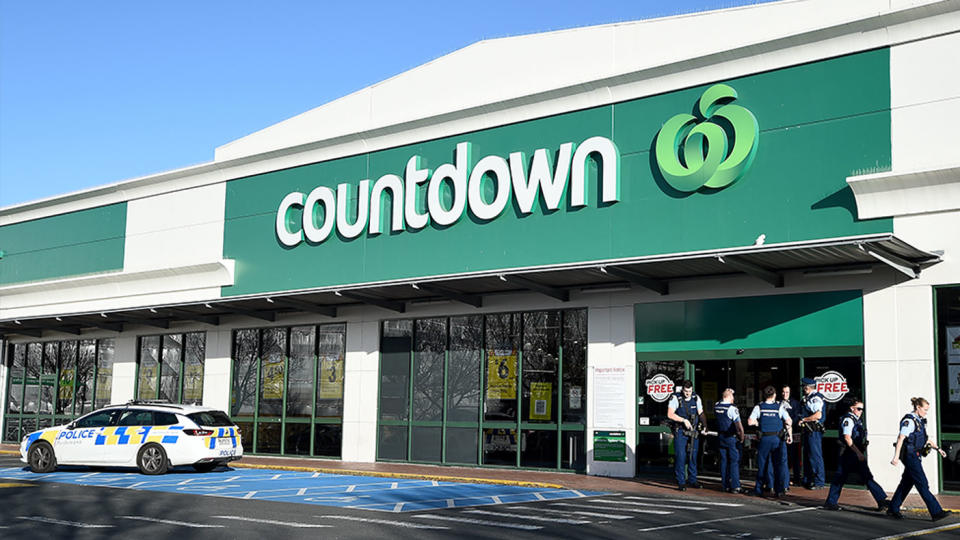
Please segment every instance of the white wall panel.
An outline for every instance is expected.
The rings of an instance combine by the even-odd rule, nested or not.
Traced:
[[[205,350],[203,390],[203,405],[221,410],[230,414],[231,372],[232,362],[231,358],[232,348],[232,331],[228,329],[219,329],[205,332]]]

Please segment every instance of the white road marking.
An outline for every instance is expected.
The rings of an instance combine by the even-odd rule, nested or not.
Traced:
[[[432,486],[437,487],[439,486],[439,482],[434,480],[433,482],[432,480]]]
[[[654,501],[673,502],[678,502],[685,503],[692,502],[698,505],[718,506],[727,507],[740,507],[745,505],[738,503],[707,502],[698,500],[682,499],[667,499],[633,496],[626,496],[625,499],[636,500]]]
[[[596,499],[589,501],[594,503],[627,505],[671,509],[689,510],[696,511],[702,511],[708,509],[705,507],[668,505],[664,505],[652,503],[648,503],[624,501],[619,501],[604,499]]]
[[[138,487],[143,484],[148,483],[146,482],[138,482],[126,487],[128,488],[126,489],[132,489]]]
[[[555,523],[574,524],[588,524],[592,522],[584,520],[545,517],[520,514],[496,512],[483,510],[464,510],[459,513],[496,516],[503,517],[516,518],[537,521],[542,521]]]
[[[142,516],[114,516],[118,518],[152,522],[196,528],[222,528],[222,525],[204,524],[161,519]]]
[[[276,480],[281,478],[282,476],[282,474],[277,474],[270,478],[270,480]]]
[[[389,489],[393,490],[398,488],[398,483],[396,482],[391,483],[391,484]]]
[[[757,514],[752,514],[741,516],[700,521],[696,522],[683,523],[649,528],[639,529],[640,532],[645,532],[682,527],[712,523],[738,520],[761,517],[784,514],[807,511],[811,510],[815,510],[819,507],[807,507],[795,509]]]
[[[571,492],[575,494],[579,497],[587,497],[584,494],[576,490],[570,490]]]
[[[240,498],[244,499],[249,499],[253,497],[257,492],[258,491],[251,491],[247,493],[242,497]]]
[[[99,472],[92,472],[84,475],[82,475],[78,478],[86,478],[94,476],[100,474]]]
[[[542,501],[547,499],[538,492],[534,492],[534,496],[539,500]]]
[[[176,484],[177,485],[185,485],[190,483],[194,481],[197,478],[190,478]]]
[[[38,516],[18,516],[17,519],[33,521],[51,524],[65,525],[80,528],[111,528],[115,526],[109,525],[92,524],[60,520]]]
[[[502,501],[499,496],[492,496],[491,498],[495,504],[503,504]]]
[[[259,523],[275,525],[280,525],[298,528],[325,528],[332,527],[329,525],[292,522],[287,522],[238,516],[210,516],[213,518],[222,519],[226,519]]]
[[[419,518],[439,520],[489,526],[523,530],[538,530],[544,528],[541,526],[517,524],[497,522],[466,518],[460,518],[451,516],[447,516],[427,514],[419,514],[411,517]]]
[[[718,529],[706,528],[708,529],[703,529],[699,531],[694,532],[693,534],[706,534],[714,532],[719,532],[719,529]]]
[[[355,490],[357,486],[355,485],[349,485],[345,491],[347,493],[351,492]]]
[[[591,511],[569,510],[554,510],[542,508],[538,508],[537,511],[547,513],[554,513],[568,515],[572,513],[573,514],[604,518],[621,520],[624,519],[630,519],[634,517],[626,515],[601,513]],[[582,506],[583,508],[587,508],[592,510],[595,508],[588,506]],[[653,512],[662,513],[659,511],[651,511]],[[575,505],[567,505],[570,506],[577,506]]]
[[[401,511],[404,504],[404,503],[400,502],[402,503],[396,503],[393,512],[399,512]]]
[[[455,504],[454,499],[447,499],[446,502],[447,508],[451,508],[455,507]]]
[[[424,529],[447,530],[447,527],[412,523],[386,520],[369,518],[363,518],[350,516],[318,515],[319,518],[338,519],[353,521],[392,525],[394,526],[419,529]]]
[[[319,472],[315,472],[312,476],[311,478],[316,478],[322,475],[324,473]]]
[[[895,535],[878,538],[873,540],[894,540],[918,536],[924,535],[936,532],[956,529],[960,529],[960,523],[959,523],[921,530]]]

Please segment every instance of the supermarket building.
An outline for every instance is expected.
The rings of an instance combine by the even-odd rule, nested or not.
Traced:
[[[960,82],[954,52],[960,48],[960,1],[801,0],[483,41],[218,148],[211,163],[0,209],[0,395],[4,443],[37,428],[62,423],[107,403],[159,398],[223,408],[241,425],[247,453],[320,457],[363,462],[386,461],[564,470],[611,476],[655,475],[673,459],[664,401],[678,381],[689,377],[706,403],[731,386],[743,414],[756,403],[761,388],[816,377],[829,401],[824,455],[832,470],[839,403],[844,396],[863,396],[871,442],[870,465],[883,486],[892,490],[900,472],[888,463],[899,420],[917,394],[932,402],[929,428],[952,457],[923,463],[934,489],[960,492],[960,168],[955,127],[960,121]],[[708,442],[701,466],[711,471],[715,457]]]

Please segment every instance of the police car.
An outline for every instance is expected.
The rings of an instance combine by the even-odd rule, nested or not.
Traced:
[[[135,466],[145,475],[163,475],[171,466],[190,465],[199,472],[207,472],[222,464],[241,458],[243,452],[239,429],[223,411],[204,407],[139,401],[133,401],[123,405],[112,405],[85,415],[65,425],[47,428],[27,434],[20,444],[21,461],[28,464],[32,471],[38,473],[52,472],[59,465],[118,466]]]

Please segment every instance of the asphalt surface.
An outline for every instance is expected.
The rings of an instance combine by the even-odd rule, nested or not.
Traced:
[[[491,499],[480,505],[393,511],[363,509],[340,506],[218,496],[215,492],[161,491],[129,488],[139,482],[160,480],[130,471],[102,471],[123,476],[129,481],[126,488],[78,484],[70,479],[100,471],[77,469],[39,480],[15,472],[21,465],[16,456],[0,455],[0,469],[15,468],[0,477],[0,538],[147,538],[177,536],[179,540],[198,538],[260,538],[282,534],[284,538],[367,538],[378,537],[427,539],[440,538],[690,538],[871,539],[917,533],[932,539],[957,538],[960,533],[960,518],[954,516],[933,524],[925,514],[914,514],[899,522],[862,508],[831,512],[809,506],[766,500],[714,496],[709,492],[692,490],[669,497],[622,493],[519,502]],[[161,479],[196,482],[215,482],[224,475],[241,476],[240,469],[201,474],[184,471]],[[452,483],[442,489],[455,499],[459,490],[473,494],[476,486]],[[257,470],[257,474],[273,476],[286,472]]]

